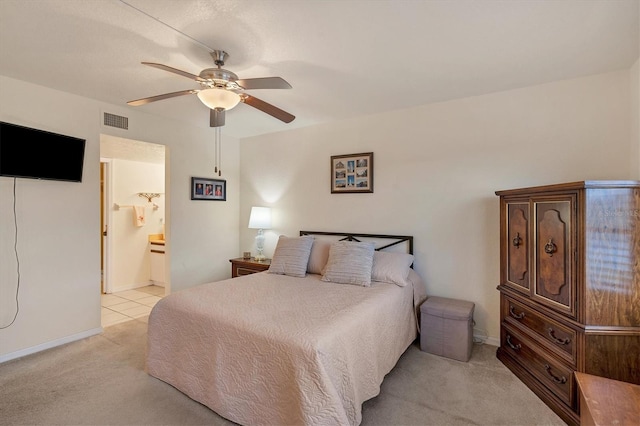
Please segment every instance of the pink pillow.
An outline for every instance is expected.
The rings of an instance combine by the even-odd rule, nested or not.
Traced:
[[[407,285],[410,268],[414,260],[414,256],[406,253],[386,252],[376,251],[373,258],[372,275],[372,281],[392,283],[402,287]]]
[[[331,241],[325,240],[314,239],[313,245],[312,245],[307,267],[307,272],[313,274],[322,274],[322,270],[326,265],[328,260]]]

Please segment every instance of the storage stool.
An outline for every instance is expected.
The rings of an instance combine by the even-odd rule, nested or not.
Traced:
[[[468,301],[439,297],[430,297],[420,306],[421,316],[420,346],[422,351],[466,362],[470,359],[473,343],[473,313],[475,304]]]

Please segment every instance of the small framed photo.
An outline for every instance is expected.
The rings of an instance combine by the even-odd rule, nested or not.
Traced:
[[[373,151],[366,153],[331,156],[331,193],[373,193]]]
[[[191,200],[203,200],[222,201],[226,201],[226,180],[213,179],[196,177],[191,177]]]

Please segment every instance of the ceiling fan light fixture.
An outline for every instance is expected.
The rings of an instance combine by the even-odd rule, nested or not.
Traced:
[[[217,88],[210,88],[208,89],[200,90],[197,95],[201,102],[211,109],[220,108],[227,110],[234,108],[240,101],[240,96],[233,92],[225,89]]]

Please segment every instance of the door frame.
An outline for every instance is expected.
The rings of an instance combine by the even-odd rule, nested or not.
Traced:
[[[102,260],[102,277],[103,289],[106,294],[112,293],[111,271],[112,267],[112,255],[111,251],[112,247],[112,209],[109,207],[113,205],[112,198],[112,163],[110,158],[104,158],[100,157],[100,162],[104,172],[103,178],[102,205],[101,213],[105,230],[101,228]],[[106,236],[102,233],[106,230]]]

